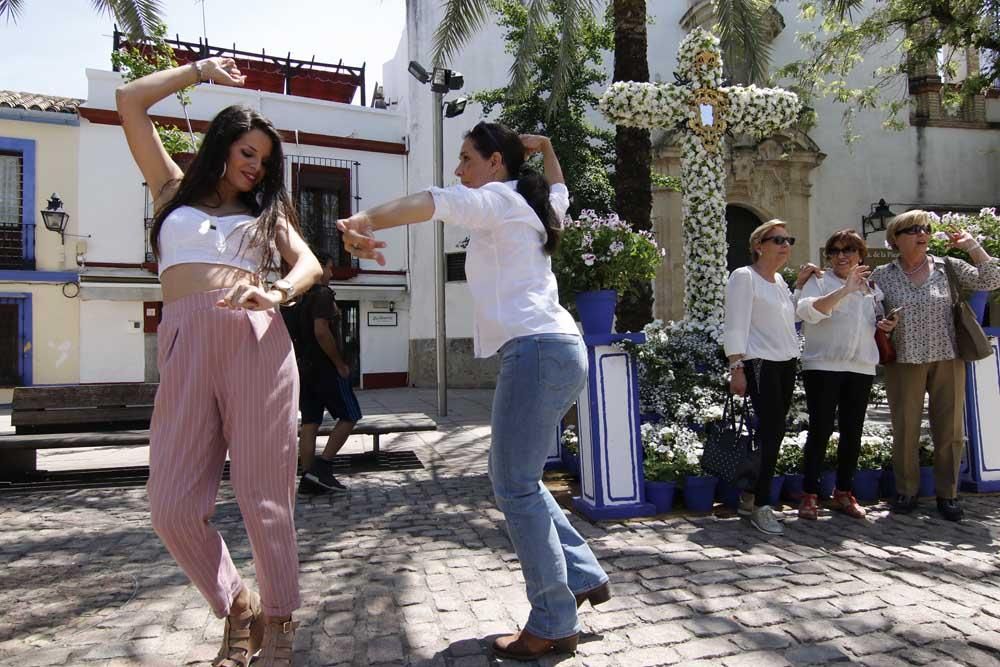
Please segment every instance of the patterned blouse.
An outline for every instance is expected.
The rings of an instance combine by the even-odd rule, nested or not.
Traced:
[[[901,363],[925,363],[956,358],[955,345],[955,333],[950,289],[943,259],[931,256],[934,262],[931,274],[923,284],[917,286],[904,274],[898,259],[875,269],[871,277],[885,295],[884,305],[886,312],[903,305],[899,317],[899,322],[892,336],[897,355],[897,361]],[[961,287],[968,290],[992,290],[1000,288],[1000,264],[995,258],[975,267],[961,260],[952,260]]]

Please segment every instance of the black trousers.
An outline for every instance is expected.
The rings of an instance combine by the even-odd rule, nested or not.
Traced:
[[[812,370],[803,372],[809,418],[809,427],[803,462],[804,488],[805,493],[818,493],[820,486],[819,478],[826,448],[834,428],[835,415],[840,435],[837,456],[837,477],[836,488],[841,491],[853,491],[853,480],[860,452],[862,430],[865,419],[874,376],[844,371],[828,371]]]
[[[780,446],[785,434],[787,414],[791,404],[798,360],[794,359],[778,362],[753,358],[744,364],[748,390],[757,420],[755,439],[761,453],[761,462],[754,491],[756,507],[771,505],[771,488]]]

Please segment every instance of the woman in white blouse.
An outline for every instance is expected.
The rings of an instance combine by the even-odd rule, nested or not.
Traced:
[[[863,264],[867,251],[863,238],[853,229],[844,229],[833,234],[825,243],[825,254],[832,269],[809,279],[798,293],[796,314],[803,322],[804,348],[802,354],[803,375],[809,418],[809,428],[803,461],[804,492],[798,512],[800,518],[816,520],[818,513],[818,501],[820,469],[828,442],[833,432],[835,415],[839,430],[837,478],[833,499],[834,507],[856,518],[863,518],[866,513],[853,496],[853,480],[860,451],[862,431],[879,354],[874,338],[876,327],[890,333],[895,326],[896,315],[882,319],[882,292],[876,287],[870,289],[867,278],[871,270]]]
[[[490,476],[498,506],[504,512],[510,537],[522,565],[531,612],[521,632],[495,639],[493,649],[498,656],[530,661],[549,653],[575,651],[580,628],[576,609],[588,600],[593,606],[609,600],[608,578],[587,545],[541,482],[545,460],[558,425],[585,385],[587,369],[586,350],[572,317],[560,306],[550,256],[557,243],[569,201],[558,160],[547,137],[519,135],[498,124],[479,123],[465,136],[455,173],[463,184],[447,188],[435,188],[384,204],[339,222],[349,252],[385,263],[378,249],[386,244],[374,240],[373,231],[434,218],[466,227],[470,233],[466,271],[475,311],[474,344],[477,358],[500,354],[500,367],[492,413],[492,443],[489,462]],[[523,168],[526,155],[541,152],[546,179]]]
[[[753,264],[734,270],[727,285],[725,304],[724,349],[729,360],[731,392],[741,396],[748,393],[758,419],[756,437],[761,453],[761,463],[754,490],[740,497],[739,513],[750,517],[751,524],[765,534],[780,535],[783,529],[772,509],[770,493],[780,445],[783,439],[794,386],[799,343],[795,329],[795,312],[791,293],[779,271],[787,262],[795,239],[787,234],[786,223],[780,220],[772,220],[761,225],[752,232],[749,243]]]

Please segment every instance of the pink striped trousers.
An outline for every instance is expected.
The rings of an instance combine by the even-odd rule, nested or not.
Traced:
[[[272,616],[286,616],[299,606],[298,563],[294,518],[297,432],[298,374],[290,338],[278,312],[230,310],[215,306],[225,289],[193,295],[165,305],[158,333],[158,365],[161,376],[151,423],[149,497],[153,527],[173,557],[221,618],[226,615],[243,584],[221,536],[211,523],[227,450],[230,458],[231,479],[250,541],[264,612]]]

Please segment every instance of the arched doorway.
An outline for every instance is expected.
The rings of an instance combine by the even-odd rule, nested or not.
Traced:
[[[749,246],[749,238],[754,229],[761,224],[761,220],[752,212],[746,208],[734,205],[727,205],[725,213],[726,223],[726,238],[728,247],[727,258],[727,269],[730,273],[737,268],[748,265],[751,261]]]

